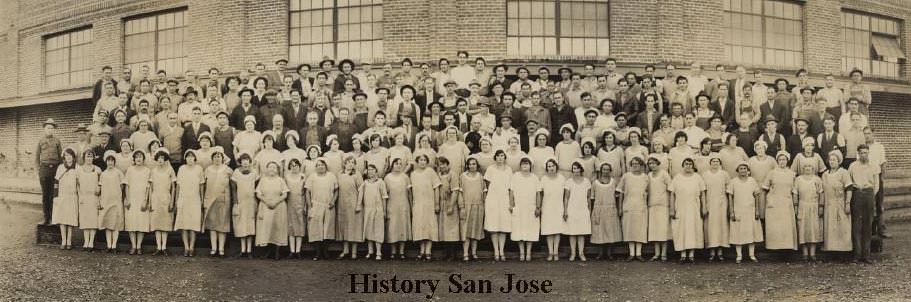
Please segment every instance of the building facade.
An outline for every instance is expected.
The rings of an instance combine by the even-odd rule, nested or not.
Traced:
[[[115,79],[124,67],[131,67],[135,78],[144,64],[178,78],[188,69],[204,74],[211,66],[233,75],[260,62],[270,66],[276,59],[288,59],[291,67],[301,63],[315,64],[325,56],[372,63],[397,62],[403,58],[424,61],[455,57],[456,50],[467,50],[471,56],[512,65],[578,66],[592,62],[601,70],[604,57],[617,58],[621,71],[641,71],[645,64],[658,64],[661,77],[663,63],[676,63],[684,73],[692,61],[709,67],[718,64],[764,70],[767,83],[780,76],[793,80],[795,70],[808,68],[814,85],[821,86],[823,75],[831,73],[844,83],[851,68],[863,69],[874,92],[871,120],[887,147],[891,170],[900,171],[911,169],[911,136],[904,116],[911,111],[911,66],[905,58],[911,55],[911,4],[904,0],[229,0],[1,0],[0,19],[0,166],[20,174],[32,173],[33,150],[40,134],[40,123],[50,116],[58,120],[64,144],[73,141],[72,126],[91,120],[91,86],[100,76],[102,66],[113,66]]]

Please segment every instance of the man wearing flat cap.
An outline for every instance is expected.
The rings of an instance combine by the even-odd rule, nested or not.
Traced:
[[[62,160],[62,146],[60,140],[55,136],[57,125],[53,118],[49,118],[43,123],[44,135],[39,139],[35,153],[35,166],[37,170],[42,191],[42,206],[44,217],[44,225],[50,224],[54,193],[54,177],[58,166]]]

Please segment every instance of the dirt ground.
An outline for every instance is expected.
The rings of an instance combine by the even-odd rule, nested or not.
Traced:
[[[276,261],[261,259],[251,260],[149,256],[63,251],[53,247],[35,245],[35,224],[41,219],[38,210],[0,204],[0,301],[65,300],[96,301],[190,301],[213,300],[225,301],[300,300],[426,300],[426,290],[421,294],[350,294],[350,274],[378,274],[381,278],[416,279],[437,279],[442,280],[432,300],[479,300],[686,301],[911,301],[911,247],[910,224],[895,225],[890,229],[895,237],[886,241],[886,251],[878,255],[875,265],[858,265],[832,260],[817,264],[785,263],[763,253],[759,264],[709,263],[702,262],[691,265],[613,261],[562,262],[552,263],[539,260],[530,263],[513,260],[505,263],[482,261],[469,263],[441,261],[422,263],[414,261],[288,260]],[[496,290],[505,283],[506,272],[523,279],[551,280],[551,293],[502,294]],[[468,294],[450,293],[448,279],[451,273],[460,273],[464,279],[491,279],[494,291],[489,294]],[[121,235],[121,244],[128,240]]]

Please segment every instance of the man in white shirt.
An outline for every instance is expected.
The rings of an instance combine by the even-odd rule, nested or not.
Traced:
[[[668,99],[670,93],[677,89],[676,80],[677,76],[676,71],[676,66],[673,64],[666,64],[665,69],[666,67],[666,76],[660,81],[660,85],[661,85],[663,89],[661,92],[664,99]]]
[[[737,78],[730,80],[731,87],[730,88],[728,97],[733,100],[738,100],[744,98],[743,87],[749,85],[747,78],[747,72],[746,68],[742,65],[737,65],[735,71],[736,69]]]
[[[879,167],[878,180],[879,184],[881,184],[875,195],[875,210],[874,223],[875,233],[884,238],[892,238],[886,231],[886,228],[884,223],[884,219],[882,219],[883,209],[884,189],[883,176],[885,170],[884,166],[887,162],[885,150],[884,146],[880,143],[876,141],[872,128],[868,126],[863,128],[863,132],[865,140],[865,144],[869,147],[869,162],[874,166]]]
[[[609,89],[616,91],[619,89],[619,81],[624,76],[616,72],[617,63],[616,59],[612,58],[607,58],[605,61],[605,67],[606,71],[605,76],[607,79],[607,84]]]
[[[509,91],[515,94],[519,94],[521,87],[522,83],[528,83],[533,91],[537,91],[539,88],[535,82],[529,79],[530,72],[527,68],[523,66],[516,69],[516,72],[518,79],[511,84],[509,88]]]
[[[445,58],[438,59],[438,66],[439,70],[436,72],[434,72],[430,75],[435,78],[437,86],[436,89],[438,91],[446,91],[445,84],[447,82],[451,79],[451,75],[450,64],[449,60]]]
[[[472,80],[476,79],[474,70],[472,66],[468,65],[468,52],[463,50],[457,51],[457,58],[458,66],[452,68],[451,74],[451,78],[457,82],[458,88],[463,89],[467,89]]]
[[[761,70],[756,69],[753,75],[752,93],[751,95],[754,107],[758,108],[762,104],[768,101],[768,94],[769,88],[764,84]]]
[[[709,81],[707,77],[703,74],[703,66],[695,62],[690,65],[690,75],[687,77],[688,81],[688,88],[690,92],[690,95],[695,96],[704,90],[705,86]]]
[[[825,87],[820,90],[817,94],[817,97],[824,99],[826,104],[826,112],[834,116],[837,120],[846,109],[844,102],[844,94],[841,89],[836,88],[834,75],[830,73],[825,76]]]
[[[860,101],[856,98],[852,97],[848,99],[846,104],[847,110],[843,113],[839,119],[837,131],[842,133],[853,126],[853,122],[851,116],[852,114],[856,113],[860,115],[860,128],[868,126],[868,117],[860,112]]]

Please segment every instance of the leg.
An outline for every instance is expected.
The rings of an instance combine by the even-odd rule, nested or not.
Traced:
[[[90,249],[94,249],[95,243],[94,245],[95,237],[97,230],[95,229],[90,229],[88,234],[89,234],[87,241],[87,247]]]
[[[227,233],[225,232],[217,232],[217,234],[219,238],[218,243],[219,243],[218,248],[219,246],[219,255],[224,255],[226,241],[227,237]]]
[[[216,255],[216,254],[218,250],[218,236],[216,231],[212,230],[211,229],[209,233],[210,237],[210,255]]]
[[[579,257],[582,261],[586,261],[587,260],[585,256],[585,236],[583,235],[578,235],[580,236],[576,236],[578,241],[578,249]]]
[[[748,245],[748,250],[750,259],[754,262],[758,262],[758,261],[755,256],[755,244],[751,243],[749,244]]]
[[[59,225],[60,234],[61,240],[61,244],[60,242],[61,249],[65,249],[66,247],[66,233],[67,229],[65,225]]]
[[[471,244],[471,239],[467,239],[467,237],[463,242],[462,248],[463,250],[463,260],[467,261],[469,257],[469,253]]]
[[[560,233],[553,236],[555,236],[554,245],[554,251],[553,249],[554,256],[554,260],[559,260],[559,249],[561,237]]]
[[[116,250],[120,232],[116,230],[112,230],[111,233],[111,238],[113,238],[111,241],[111,248],[112,250]]]
[[[887,232],[882,215],[883,211],[884,189],[885,189],[883,181],[883,173],[880,173],[878,177],[879,177],[880,189],[876,192],[875,197],[875,212],[874,221],[875,233],[881,237],[886,238],[891,238]]]
[[[352,242],[351,245],[352,245],[351,250],[351,259],[356,259],[357,257],[358,251],[357,253],[358,247],[358,243],[354,242]]]
[[[189,246],[191,254],[191,256],[193,256],[195,252],[196,233],[197,232],[190,230],[192,231],[189,231],[190,238],[189,242]]]
[[[862,211],[862,224],[863,222],[862,231],[862,260],[869,261],[870,255],[871,243],[873,232],[873,217],[875,210],[874,194],[871,192],[865,192],[863,196]]]
[[[631,242],[629,242],[627,243],[628,249],[628,256],[627,261],[631,261],[635,256],[635,246],[634,248],[635,243]]]
[[[49,167],[41,166],[43,167],[39,167],[40,175],[46,175],[39,178],[42,194],[42,207],[44,219],[44,224],[46,225],[50,224],[52,215],[54,187],[54,180],[53,173]],[[43,172],[47,169],[47,172]]]
[[[136,246],[137,254],[142,254],[142,242],[144,238],[145,233],[143,232],[137,232],[137,236],[136,234],[137,239]]]
[[[863,225],[861,200],[860,191],[855,191],[854,195],[851,202],[851,218],[852,226],[851,230],[852,234],[851,240],[852,238],[853,259],[856,261],[861,260],[862,256],[862,236],[863,232],[862,229]]]
[[[569,260],[571,261],[575,261],[577,251],[577,240],[574,238],[577,236],[570,235],[569,238],[571,251]]]

